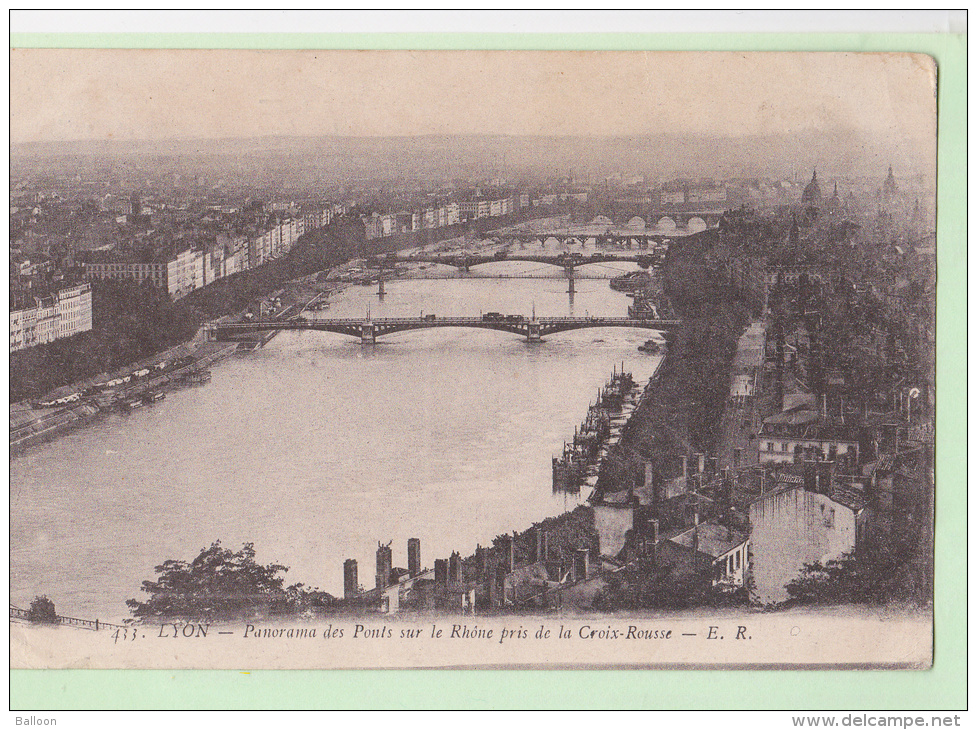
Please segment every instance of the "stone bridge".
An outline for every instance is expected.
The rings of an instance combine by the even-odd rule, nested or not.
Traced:
[[[620,208],[607,219],[615,224],[633,229],[637,232],[642,232],[646,229],[655,231],[659,237],[666,235],[671,231],[683,230],[689,233],[699,232],[711,228],[716,228],[725,211],[709,210],[691,210],[685,211],[662,209],[653,209]]]

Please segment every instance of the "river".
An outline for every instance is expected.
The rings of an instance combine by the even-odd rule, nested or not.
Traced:
[[[624,364],[641,381],[650,376],[659,360],[635,350],[651,333],[624,329],[584,330],[559,334],[533,345],[510,333],[465,329],[439,329],[392,334],[365,348],[355,339],[328,333],[282,333],[261,350],[233,357],[215,367],[210,384],[172,392],[163,402],[128,415],[112,414],[83,430],[31,449],[11,461],[11,602],[25,608],[35,595],[48,594],[61,614],[114,622],[128,615],[124,599],[139,596],[141,581],[155,578],[154,567],[166,559],[189,560],[216,539],[232,549],[253,541],[259,562],[288,564],[287,583],[300,582],[341,596],[343,559],[357,558],[361,584],[373,586],[377,541],[392,541],[394,565],[406,565],[406,539],[418,536],[425,567],[454,550],[467,554],[496,536],[574,507],[576,498],[551,493],[551,460],[571,435],[614,365]],[[491,311],[541,315],[625,315],[629,300],[600,280],[580,280],[571,304],[565,280],[391,280],[382,302],[373,287],[351,287],[334,296],[323,317],[358,316],[471,315]],[[483,268],[516,271],[527,264],[501,262]]]

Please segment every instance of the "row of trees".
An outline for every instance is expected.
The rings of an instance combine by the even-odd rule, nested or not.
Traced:
[[[732,295],[726,287],[711,287],[703,261],[705,252],[713,245],[715,233],[710,232],[687,238],[670,249],[664,271],[665,290],[683,326],[669,337],[668,354],[652,393],[628,424],[619,445],[605,462],[598,483],[599,490],[615,491],[625,488],[643,473],[640,463],[647,458],[653,462],[656,473],[661,474],[675,462],[676,455],[691,450],[715,453],[723,411],[728,395],[729,371],[738,338],[748,322],[749,312],[746,304]]]

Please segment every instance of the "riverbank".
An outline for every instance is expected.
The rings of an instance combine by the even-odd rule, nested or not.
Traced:
[[[311,302],[321,303],[346,287],[345,283],[328,279],[327,273],[354,260],[344,253],[352,249],[336,236],[317,230],[314,238],[307,239],[280,260],[272,262],[265,267],[197,291],[180,301],[180,306],[190,305],[193,310],[213,313],[223,313],[230,302],[241,306],[236,312],[204,320],[202,324],[240,320],[248,314],[283,318],[300,316]],[[212,361],[212,352],[220,351],[222,359],[237,350],[254,350],[265,346],[277,335],[277,331],[260,332],[245,340],[234,343],[204,343],[200,327],[192,338],[132,363],[96,373],[10,405],[10,441],[12,454],[16,455],[35,445],[49,441],[93,423],[114,406],[107,398],[99,401],[83,394],[111,380],[131,378],[133,373],[146,368],[153,369],[160,362],[188,357],[208,363]],[[170,378],[161,380],[139,381],[122,394],[126,397],[139,397],[152,388],[175,388]],[[76,395],[76,401],[49,408],[34,408],[32,402],[51,402]],[[82,358],[84,347],[72,349],[68,360]],[[302,274],[284,282],[279,279],[283,273],[296,271]],[[312,262],[328,263],[323,269],[308,271]],[[240,297],[245,293],[260,293],[251,300],[243,301]],[[66,357],[56,356],[54,360],[63,365]],[[330,253],[323,247],[336,249]],[[60,347],[65,343],[52,343]],[[439,231],[439,237],[447,234]]]
[[[63,397],[82,393],[80,401],[62,408],[47,408],[37,407],[28,401],[10,405],[10,456],[17,456],[32,447],[52,440],[92,424],[108,413],[118,409],[122,403],[139,401],[152,393],[163,393],[192,385],[191,373],[204,371],[217,362],[233,354],[237,347],[237,343],[208,343],[196,339],[168,350],[155,357],[126,368],[84,380],[53,392],[49,397]],[[169,368],[162,374],[155,376],[147,375],[133,380],[134,374],[145,370],[154,371],[161,363],[186,362],[183,366]],[[123,387],[105,388],[107,383],[127,379],[128,383]]]
[[[724,288],[711,286],[703,257],[715,242],[716,231],[708,231],[675,242],[668,252],[662,274],[664,291],[676,316],[682,320],[682,327],[666,336],[667,354],[656,373],[654,387],[649,389],[630,421],[619,443],[601,471],[597,487],[603,493],[627,491],[636,483],[643,483],[646,464],[651,464],[656,482],[674,475],[681,455],[693,453],[716,453],[728,391],[729,377],[738,338],[749,321],[748,307]]]
[[[36,445],[48,442],[96,422],[107,413],[117,410],[123,402],[136,402],[152,393],[161,393],[198,384],[205,378],[193,376],[241,350],[251,350],[264,346],[276,335],[277,331],[257,333],[254,338],[240,342],[209,342],[204,340],[202,327],[192,339],[131,365],[75,382],[52,391],[36,401],[23,401],[10,405],[10,454],[16,456]],[[260,306],[268,300],[279,302],[280,306],[272,316],[279,318],[298,316],[312,300],[320,300],[343,287],[317,284],[314,275],[287,283],[285,288],[272,293],[255,304]],[[38,401],[50,402],[77,396],[77,400],[58,407],[37,407]],[[239,320],[244,317],[246,309],[232,317],[223,317],[215,322]],[[118,381],[120,385],[113,387],[106,385]],[[157,375],[152,374],[165,369]]]

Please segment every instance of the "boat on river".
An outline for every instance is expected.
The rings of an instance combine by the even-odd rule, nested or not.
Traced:
[[[121,402],[120,408],[125,412],[129,412],[141,408],[144,404],[142,397],[138,396],[126,398]]]
[[[207,369],[198,369],[196,370],[192,370],[187,372],[184,377],[187,383],[192,384],[203,384],[209,382],[212,377],[211,371]]]
[[[623,408],[624,402],[627,396],[632,390],[635,384],[632,375],[629,373],[625,372],[622,364],[622,370],[619,372],[615,370],[610,381],[605,386],[601,393],[599,400],[599,406],[609,411],[619,411]]]
[[[144,394],[142,397],[143,402],[147,405],[151,405],[160,402],[165,399],[166,393],[161,390],[154,390]]]
[[[632,319],[658,319],[659,315],[655,305],[646,297],[636,295],[633,304],[628,306],[628,316]]]
[[[645,288],[649,285],[651,278],[647,272],[643,271],[634,271],[615,277],[610,280],[610,286],[614,291],[629,292],[636,292]]]
[[[553,477],[553,492],[561,492],[578,493],[581,485],[587,477],[588,460],[578,445],[565,443],[562,457],[553,457],[552,461]]]

